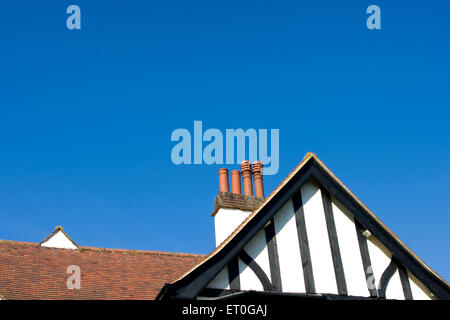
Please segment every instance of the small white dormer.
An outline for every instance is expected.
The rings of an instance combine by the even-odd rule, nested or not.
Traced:
[[[40,246],[45,247],[57,248],[68,249],[77,249],[78,247],[75,243],[65,232],[63,227],[61,226],[57,226],[52,233],[45,238],[40,244]]]

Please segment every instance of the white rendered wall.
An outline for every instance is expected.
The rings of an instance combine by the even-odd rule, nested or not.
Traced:
[[[247,211],[236,209],[220,208],[214,217],[215,229],[215,233],[216,247],[222,243],[243,221],[252,211]]]

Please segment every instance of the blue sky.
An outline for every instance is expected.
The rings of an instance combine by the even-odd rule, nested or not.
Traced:
[[[305,3],[298,1],[140,1],[17,1],[2,4],[0,19],[0,239],[39,242],[60,224],[79,245],[103,247],[207,253],[214,249],[213,201],[218,191],[217,165],[174,165],[171,160],[171,132],[179,127],[193,131],[193,120],[201,120],[205,128],[280,129],[280,169],[278,174],[265,177],[266,192],[273,190],[301,160],[306,152],[313,151],[389,227],[429,265],[448,280],[450,276],[450,211],[450,131],[448,125],[450,101],[450,26],[448,1],[317,1]],[[82,29],[70,31],[66,27],[66,9],[72,3],[81,7]],[[367,30],[365,9],[373,3],[381,7],[381,30]]]

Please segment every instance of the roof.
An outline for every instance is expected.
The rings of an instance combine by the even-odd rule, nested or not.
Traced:
[[[168,296],[178,296],[186,298],[199,293],[199,288],[203,287],[237,254],[256,232],[260,230],[302,184],[312,177],[318,179],[330,193],[337,197],[344,204],[348,204],[356,218],[369,230],[395,255],[406,265],[411,272],[423,282],[429,284],[430,290],[434,293],[438,292],[440,296],[448,297],[450,290],[447,282],[428,266],[413,252],[386,226],[332,173],[314,153],[308,152],[303,159],[297,166],[261,204],[258,208],[251,213],[223,242],[195,267],[185,273],[170,285],[163,288],[157,298],[162,300]]]
[[[174,280],[193,266],[199,263],[205,256],[198,254],[172,253],[168,252],[94,248],[90,247],[80,247],[74,250],[42,247],[37,243],[32,243],[0,240],[0,295],[7,299],[149,299],[153,299],[165,284]],[[67,268],[72,265],[79,266],[81,275],[81,289],[68,289],[66,283],[72,273],[66,273]]]

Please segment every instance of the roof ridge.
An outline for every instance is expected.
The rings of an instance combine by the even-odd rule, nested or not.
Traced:
[[[125,253],[142,254],[165,255],[171,256],[186,257],[206,257],[207,255],[205,254],[191,253],[173,252],[153,250],[141,250],[131,249],[109,248],[92,247],[84,246],[80,246],[79,249],[81,250],[85,250],[101,252],[107,252],[120,253],[127,254]]]
[[[166,256],[191,257],[205,257],[208,255],[196,253],[169,252],[164,251],[148,250],[123,249],[109,248],[93,247],[83,246],[79,246],[76,250],[83,251],[106,252],[128,254],[126,253],[135,254],[144,254]],[[40,243],[34,242],[29,242],[9,240],[0,239],[0,244],[11,245],[16,245],[29,246],[46,249],[53,250],[68,250],[63,248],[43,247],[40,246]]]
[[[0,244],[9,244],[26,245],[39,247],[40,244],[36,242],[32,242],[20,241],[12,240],[0,239]]]

